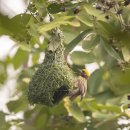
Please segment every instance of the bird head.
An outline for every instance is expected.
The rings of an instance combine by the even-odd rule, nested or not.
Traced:
[[[90,75],[90,74],[87,69],[82,69],[81,76],[87,79]]]

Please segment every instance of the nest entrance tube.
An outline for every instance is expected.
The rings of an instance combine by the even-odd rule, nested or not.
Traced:
[[[35,104],[41,104],[49,106],[52,106],[56,104],[61,101],[64,97],[68,95],[69,91],[73,89],[74,85],[73,76],[73,74],[70,68],[68,67],[66,62],[64,58],[64,48],[65,50],[63,43],[63,36],[61,32],[62,31],[56,30],[47,46],[45,54],[45,58],[42,64],[41,64],[36,72],[32,78],[32,79],[30,82],[28,90],[28,99],[30,103]]]

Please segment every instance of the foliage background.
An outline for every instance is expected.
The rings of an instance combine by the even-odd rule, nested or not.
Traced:
[[[95,130],[107,130],[111,129],[116,130],[129,129],[130,122],[129,121],[130,113],[128,109],[128,104],[130,104],[128,97],[130,90],[130,47],[129,43],[130,39],[130,6],[125,4],[126,0],[119,0],[109,9],[105,10],[105,8],[109,8],[110,5],[108,5],[102,1],[91,0],[71,1],[67,0],[63,1],[50,2],[46,0],[31,0],[30,3],[26,2],[27,6],[27,10],[22,14],[17,15],[11,18],[0,13],[0,35],[7,35],[17,43],[13,48],[18,48],[14,56],[7,55],[5,58],[0,61],[0,83],[1,89],[9,81],[9,70],[11,67],[18,72],[13,78],[17,80],[15,85],[15,89],[11,94],[10,99],[7,103],[8,112],[0,111],[0,130],[6,130],[15,128],[17,130],[42,130],[46,129],[65,130],[65,129],[72,130],[80,130],[84,129]],[[27,99],[26,92],[29,81],[35,72],[36,69],[41,61],[38,60],[44,56],[44,52],[49,39],[51,36],[50,30],[56,27],[60,27],[64,34],[64,43],[66,47],[66,54],[69,54],[73,64],[72,68],[75,72],[80,68],[84,67],[85,64],[96,63],[98,67],[91,75],[88,81],[88,91],[86,96],[81,103],[79,97],[73,102],[71,102],[66,98],[54,107],[41,106],[41,105],[30,106]],[[10,117],[13,115],[17,115],[20,111],[23,115],[22,118],[14,119]],[[71,52],[76,45],[83,47],[81,51],[75,51]],[[53,22],[48,22],[49,18],[48,13],[53,14],[54,18]]]

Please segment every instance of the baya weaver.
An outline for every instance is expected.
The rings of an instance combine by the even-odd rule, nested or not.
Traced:
[[[87,88],[87,80],[90,75],[88,71],[86,69],[82,69],[81,73],[80,74],[77,78],[75,84],[76,89],[71,92],[70,92],[69,96],[70,100],[74,100],[76,97],[80,95],[81,97],[81,101],[86,94]]]

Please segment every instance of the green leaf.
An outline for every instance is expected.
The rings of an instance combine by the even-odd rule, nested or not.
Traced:
[[[87,15],[85,11],[83,9],[83,11],[79,13],[76,17],[76,18],[84,24],[89,27],[93,27],[93,21],[89,19],[91,18],[88,18],[91,16]]]
[[[108,121],[112,120],[118,117],[120,115],[115,115],[111,114],[98,112],[94,112],[93,115],[93,117],[99,120],[104,120],[105,122]],[[107,118],[106,119],[106,117],[107,117]]]
[[[97,101],[96,99],[94,100],[90,99],[92,98],[88,99],[88,97],[85,103],[86,104],[83,104],[82,103],[82,108],[83,106],[84,105],[86,105],[87,110],[89,110],[93,112],[94,112],[101,111],[99,112],[107,111],[112,112],[116,114],[121,114],[121,110],[119,106],[114,104],[111,104],[106,102],[102,104]],[[86,103],[87,101],[87,104]]]
[[[124,19],[126,24],[129,25],[130,21],[130,7],[129,9],[130,6],[129,6],[125,8],[123,8],[123,12],[122,15]]]
[[[29,55],[28,52],[25,51],[20,49],[21,48],[19,48],[16,53],[12,60],[12,63],[15,69],[17,69],[21,66],[25,64],[23,63],[26,63]]]
[[[32,49],[31,46],[23,42],[22,42],[18,44],[20,45],[18,46],[22,49],[21,50],[29,52],[34,51],[33,47]]]
[[[112,22],[110,23],[99,20],[97,23],[97,30],[98,34],[103,36],[107,38],[109,37],[107,36],[111,37],[109,36],[113,36],[112,33],[113,31],[113,34],[117,34],[115,33],[119,32],[119,26],[117,27],[118,26],[113,23],[115,22]]]
[[[96,44],[97,46],[100,42],[100,36],[99,35],[93,36],[94,35],[90,36],[90,40],[88,36],[88,39],[83,41],[82,44],[83,49],[86,49],[84,50],[89,51],[96,47]]]
[[[108,54],[117,60],[120,61],[122,60],[119,55],[112,47],[105,38],[101,37],[100,40],[100,42]]]
[[[88,29],[84,31],[75,38],[66,46],[65,53],[66,55],[73,50],[76,45],[82,40],[84,39],[86,35],[90,33],[92,30],[90,29]]]
[[[30,129],[31,130],[35,129],[39,130],[42,129],[46,129],[47,125],[48,127],[48,122],[49,122],[50,125],[52,123],[48,121],[50,121],[52,120],[48,117],[50,116],[49,109],[49,108],[45,106],[35,105],[37,106],[33,109],[25,111],[24,115],[25,123],[27,123],[28,125],[24,127],[28,129],[24,129],[26,130]],[[29,125],[28,122],[29,122],[30,122]]]
[[[62,114],[60,115],[67,114],[67,111],[64,106],[64,102],[63,101],[61,102],[55,106],[50,109],[51,114],[59,115]]]
[[[117,70],[112,70],[111,75],[112,78],[110,80],[111,85],[110,86],[111,90],[115,92],[116,94],[120,95],[128,93],[130,93],[130,86],[129,88],[130,82],[130,77],[129,79],[130,75],[130,69],[126,69],[125,71]]]
[[[91,63],[96,61],[96,56],[91,53],[87,53],[82,51],[76,51],[72,52],[73,53],[69,56],[71,56],[71,60],[72,60],[74,64],[79,65],[83,65]]]
[[[22,37],[22,35],[25,35],[25,25],[29,22],[30,16],[29,14],[25,14],[21,15],[21,14],[16,16],[11,19],[6,16],[5,16],[1,14],[0,15],[0,20],[1,18],[0,25],[0,34],[13,35]]]
[[[49,118],[49,109],[46,107],[43,108],[42,106],[41,108],[37,114],[37,115],[34,122],[33,122],[32,126],[36,128],[37,129],[44,129],[45,126],[45,129]]]
[[[0,112],[0,130],[8,130],[10,126],[8,122],[5,120],[5,116],[8,114],[6,114],[1,111]]]
[[[100,87],[102,81],[103,71],[100,69],[98,69],[93,72],[88,80],[88,91],[91,95],[95,95],[100,92],[101,92]]]
[[[37,2],[35,2],[35,7],[33,8],[34,9],[34,13],[37,9],[40,17],[45,17],[47,15],[48,12],[47,12],[47,3],[48,1],[46,1],[44,0],[42,1],[42,0],[38,0]],[[35,8],[36,7],[36,8]]]
[[[101,10],[97,10],[96,8],[89,4],[86,4],[84,7],[87,13],[90,15],[97,17],[98,20],[103,20],[104,22],[105,18],[105,13],[101,13],[103,12]]]
[[[0,112],[0,121],[1,123],[0,128],[2,128],[2,125],[6,122],[5,119],[5,115],[1,110]]]
[[[70,42],[71,41],[78,35],[79,35],[79,33],[83,30],[79,28],[79,29],[75,31],[76,28],[71,26],[66,26],[68,27],[65,26],[62,28],[64,37],[65,46],[67,46]]]
[[[106,101],[109,102],[107,101],[113,99],[114,95],[115,96],[113,92],[108,88],[109,89],[104,90],[102,90],[103,92],[96,93],[96,95],[94,95],[94,97],[98,102],[102,103],[106,103]],[[103,86],[104,88],[105,89],[105,85]],[[114,105],[115,105],[115,104],[114,103]]]
[[[6,65],[2,62],[0,62],[0,85],[4,83],[6,81],[7,77]]]
[[[64,15],[60,16],[59,14],[59,17],[55,17],[55,18],[52,22],[41,25],[38,30],[39,30],[40,34],[41,33],[48,31],[52,29],[60,26],[61,25],[67,25],[67,24],[76,26],[78,25],[74,25],[73,22],[68,21],[73,18],[75,17],[71,16],[66,16]]]
[[[21,111],[27,108],[28,106],[28,104],[27,99],[26,101],[24,97],[20,97],[18,100],[10,101],[7,103],[7,106],[10,112],[12,112],[16,113]]]
[[[30,14],[26,14],[25,13],[17,15],[10,20],[12,21],[17,21],[17,23],[18,23],[22,26],[23,24],[23,26],[27,25],[31,17],[31,15]]]
[[[125,61],[129,62],[130,60],[130,51],[125,47],[123,47],[122,50],[123,57]]]
[[[33,64],[37,64],[40,57],[39,53],[34,53],[32,58]]]
[[[82,123],[87,121],[87,120],[83,114],[79,106],[75,103],[73,103],[68,100],[66,100],[65,103],[65,107],[69,113],[71,113],[73,117],[77,120]]]
[[[47,8],[48,10],[51,14],[55,14],[61,12],[61,5],[56,3],[54,3],[50,4]]]
[[[75,27],[80,27],[80,22],[75,20],[70,21],[66,22],[68,23],[68,25]]]

